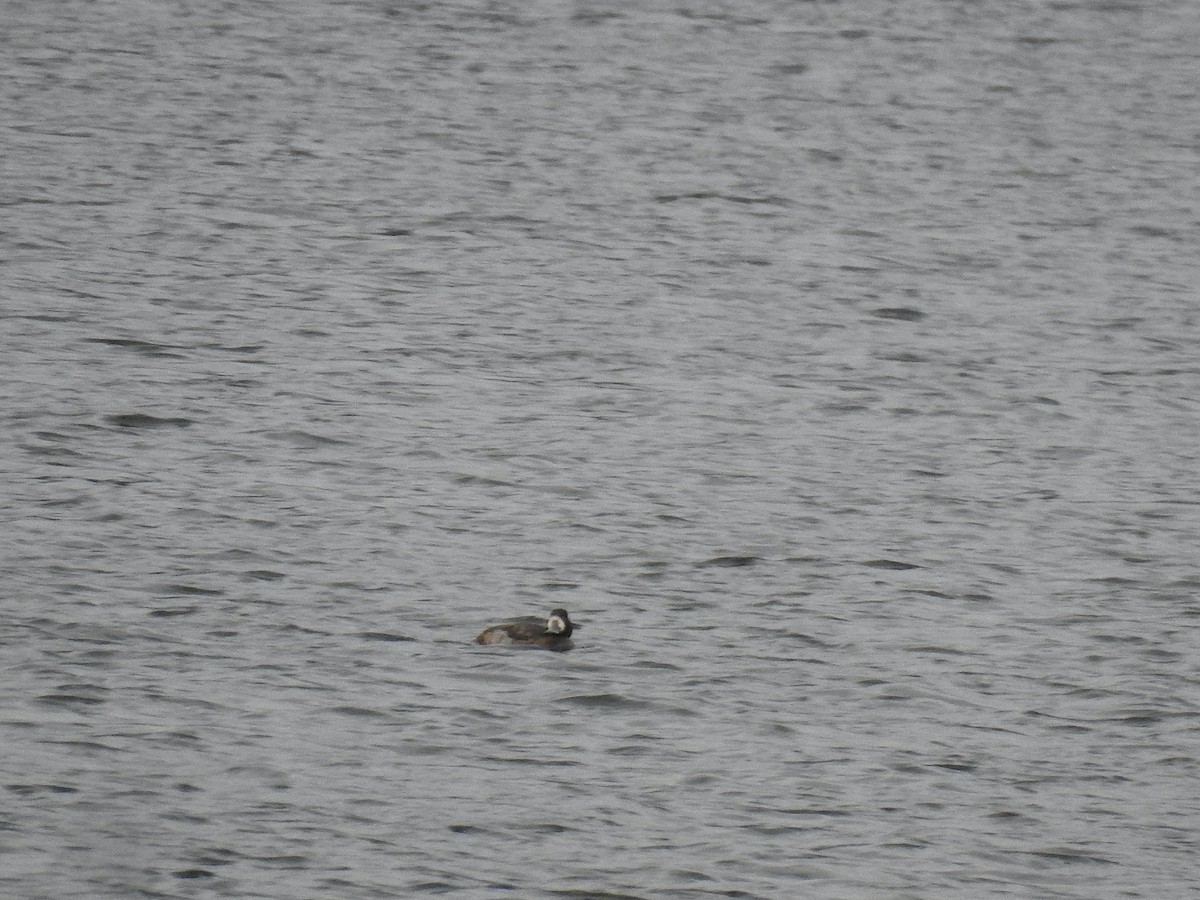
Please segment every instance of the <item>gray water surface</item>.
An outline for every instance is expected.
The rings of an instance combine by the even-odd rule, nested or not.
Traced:
[[[17,898],[532,898],[1183,897],[1200,895],[1200,492],[1200,158],[1200,4],[863,0],[804,2],[255,2],[9,2],[0,40],[0,895]],[[574,652],[555,654],[474,646],[484,625],[561,606],[581,625]]]

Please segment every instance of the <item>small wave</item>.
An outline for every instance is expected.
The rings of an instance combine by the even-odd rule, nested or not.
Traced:
[[[568,703],[593,709],[599,708],[622,709],[641,709],[653,705],[644,701],[630,699],[618,694],[606,693],[588,695],[578,695],[562,698],[560,702]]]
[[[187,606],[167,607],[153,610],[148,613],[149,616],[159,618],[171,618],[191,615],[197,612],[199,607],[192,605]]]
[[[143,356],[161,358],[183,358],[182,354],[175,352],[177,348],[148,341],[124,338],[86,338],[85,342],[105,345],[133,351]]]
[[[245,577],[255,580],[266,581],[275,581],[280,580],[286,577],[283,573],[273,570],[263,569],[257,569],[253,570],[249,570],[244,573]]]
[[[1116,861],[1111,859],[1069,848],[1049,848],[1042,850],[1027,851],[1028,855],[1044,859],[1067,863],[1088,863],[1093,864],[1116,865]]]
[[[109,424],[122,428],[151,428],[174,427],[188,427],[194,424],[194,420],[184,417],[161,417],[140,413],[110,414],[104,418]]]
[[[344,715],[363,718],[388,718],[389,714],[387,712],[365,707],[349,705],[330,707],[328,711]]]
[[[750,555],[725,555],[714,557],[696,564],[701,568],[710,567],[724,567],[728,568],[745,567],[750,566],[762,561],[761,557]]]
[[[190,868],[188,869],[178,870],[172,873],[173,877],[181,879],[190,879],[209,878],[214,877],[214,873],[206,869],[198,868]]]
[[[223,595],[225,591],[220,589],[206,588],[188,584],[168,584],[162,586],[162,591],[167,594],[172,595],[217,596]]]
[[[346,444],[346,441],[339,439],[316,434],[299,429],[267,432],[266,436],[274,440],[302,449],[310,449],[321,446],[338,445]]]
[[[417,639],[409,636],[396,633],[372,631],[366,631],[364,632],[359,632],[357,636],[365,640],[383,642],[410,642]]]
[[[890,570],[908,570],[922,568],[917,564],[883,558],[864,561],[863,566],[871,568]]]
[[[74,693],[52,693],[42,695],[37,698],[37,702],[46,706],[91,706],[103,704],[107,700],[104,698]]]
[[[493,830],[476,825],[464,824],[454,824],[448,826],[448,830],[454,833],[459,834],[483,835],[496,833]]]
[[[481,761],[486,762],[509,764],[518,764],[524,766],[530,766],[538,768],[549,767],[576,767],[583,764],[577,760],[550,760],[542,758],[526,757],[502,757],[490,755],[481,757]]]
[[[758,196],[727,194],[711,190],[697,190],[685,192],[656,194],[653,198],[655,202],[664,203],[672,203],[688,200],[717,200],[744,205],[788,205],[788,199],[776,195]]]
[[[883,307],[872,310],[870,314],[877,318],[899,321],[918,321],[925,318],[927,314],[920,310],[910,307]]]
[[[5,789],[10,792],[22,796],[35,796],[41,794],[64,794],[79,793],[79,789],[71,786],[56,784],[43,784],[16,783],[4,785]]]

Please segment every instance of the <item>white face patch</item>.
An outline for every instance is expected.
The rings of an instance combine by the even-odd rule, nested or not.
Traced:
[[[566,630],[566,624],[560,616],[554,615],[549,617],[547,625],[547,631],[553,634],[559,634]]]

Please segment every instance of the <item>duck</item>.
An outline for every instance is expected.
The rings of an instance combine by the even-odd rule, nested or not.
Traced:
[[[567,610],[556,607],[545,621],[537,617],[524,617],[511,622],[493,625],[486,628],[474,639],[476,643],[486,645],[508,645],[561,651],[570,649],[574,646],[571,637],[574,628]]]

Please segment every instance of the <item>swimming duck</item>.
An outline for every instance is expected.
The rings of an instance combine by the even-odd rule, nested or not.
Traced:
[[[546,621],[535,617],[525,617],[512,622],[494,625],[487,628],[474,639],[476,643],[489,645],[498,644],[542,648],[552,650],[569,650],[574,646],[570,638],[574,627],[565,608],[553,609]]]

